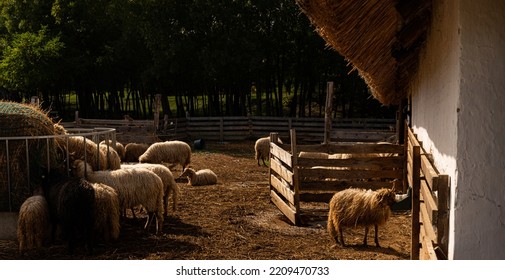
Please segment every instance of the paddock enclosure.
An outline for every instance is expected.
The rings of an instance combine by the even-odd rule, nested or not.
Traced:
[[[448,176],[438,173],[424,151],[409,127],[405,124],[405,132],[407,136],[406,144],[351,142],[329,143],[310,145],[297,145],[296,130],[291,131],[290,144],[279,143],[277,133],[271,133],[269,183],[271,200],[285,216],[295,225],[303,225],[317,216],[327,212],[327,205],[334,193],[350,187],[367,189],[394,188],[397,193],[404,194],[411,187],[412,222],[411,259],[446,259],[448,218]],[[319,206],[313,207],[316,202]]]
[[[91,257],[81,252],[70,256],[65,254],[63,244],[58,243],[23,257],[29,259],[287,259],[443,259],[447,241],[447,203],[448,177],[437,172],[411,130],[406,125],[407,144],[373,143],[391,138],[399,124],[393,121],[357,120],[342,121],[331,130],[330,143],[320,144],[325,132],[324,121],[286,119],[289,130],[284,125],[271,125],[276,122],[269,118],[261,120],[260,125],[247,116],[248,126],[232,133],[224,133],[230,120],[220,119],[221,133],[217,139],[209,139],[205,149],[193,151],[192,166],[196,169],[211,168],[218,176],[218,185],[190,187],[180,178],[177,184],[182,190],[179,210],[166,218],[163,234],[157,235],[140,230],[140,220],[128,215],[122,222],[120,240],[112,244],[99,244],[98,253]],[[168,137],[160,134],[161,121],[157,126],[148,120],[143,127],[137,120],[120,120],[121,132],[109,127],[110,120],[89,121],[88,128],[83,127],[85,120],[67,127],[68,135],[45,135],[16,138],[2,136],[2,160],[7,162],[2,182],[4,214],[16,214],[18,204],[32,191],[33,165],[49,169],[54,163],[50,154],[52,139],[77,136],[89,139],[95,143],[105,140],[115,141],[151,131],[143,136]],[[412,209],[394,212],[392,218],[380,232],[383,248],[365,247],[354,245],[344,248],[335,248],[326,233],[327,202],[335,192],[350,187],[378,188],[394,187],[399,194],[412,187]],[[254,138],[276,130],[272,135],[270,168],[258,167],[254,158]],[[17,259],[17,240],[0,240],[1,259]],[[350,229],[349,244],[359,244],[363,234],[362,229]],[[186,132],[173,135],[190,142],[201,135],[186,127]],[[11,151],[14,141],[19,144],[16,152],[27,157],[20,163]],[[32,142],[41,143],[36,153],[29,149]],[[60,160],[68,165],[68,155],[62,154]],[[280,134],[285,144],[278,144],[276,140]],[[14,178],[29,181],[14,184]],[[301,136],[296,136],[299,126],[303,127]],[[314,154],[308,157],[302,156],[301,152]],[[15,171],[24,176],[13,177]],[[211,126],[202,120],[201,126]],[[180,170],[174,170],[174,176],[178,176]],[[325,158],[314,156],[325,153]],[[145,213],[137,212],[137,216],[142,217]],[[170,124],[179,123],[174,119]]]

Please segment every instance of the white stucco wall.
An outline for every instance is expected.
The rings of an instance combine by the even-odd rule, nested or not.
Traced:
[[[476,1],[464,0],[461,4],[460,20],[461,32],[461,64],[460,111],[458,121],[458,179],[457,198],[455,202],[455,241],[454,256],[459,259],[505,259],[505,1],[485,0]]]
[[[451,176],[450,228],[449,259],[505,259],[505,93],[505,21],[505,1],[440,0],[435,2],[432,28],[427,42],[427,46],[421,57],[420,71],[411,88],[412,100],[412,120],[414,129],[426,150],[434,155],[436,165],[440,172]]]

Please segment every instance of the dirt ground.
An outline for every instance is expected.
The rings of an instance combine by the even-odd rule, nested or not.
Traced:
[[[361,246],[364,232],[363,228],[344,230],[344,236],[348,246],[343,248],[335,246],[330,240],[326,230],[326,220],[325,211],[321,211],[322,215],[311,220],[304,226],[299,227],[291,225],[270,201],[268,186],[268,168],[258,167],[254,158],[254,141],[241,143],[206,143],[205,149],[194,151],[192,158],[192,167],[196,169],[211,168],[218,176],[218,185],[191,187],[182,181],[178,183],[181,189],[181,193],[178,211],[170,213],[164,224],[162,234],[155,235],[153,229],[147,233],[142,227],[145,219],[127,217],[121,224],[122,228],[119,240],[111,244],[97,244],[92,255],[86,254],[84,248],[78,248],[73,255],[68,255],[63,243],[54,244],[41,250],[29,252],[22,256],[17,253],[17,241],[0,240],[0,259],[8,260],[25,259],[50,259],[54,260],[73,259],[112,260],[163,260],[167,259],[188,260],[327,260],[337,259],[354,260],[393,260],[410,259],[410,212],[394,212],[387,224],[379,230],[380,249],[373,244],[373,228],[369,233],[369,246]],[[180,172],[180,167],[173,173],[176,177]]]

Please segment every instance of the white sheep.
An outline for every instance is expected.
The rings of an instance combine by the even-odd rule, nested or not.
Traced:
[[[111,147],[100,143],[99,148],[102,154],[104,155],[106,164],[107,164],[105,168],[101,168],[104,169],[114,170],[122,168],[121,167],[121,160],[119,155],[116,150],[115,150]]]
[[[76,160],[84,160],[86,157],[86,161],[91,164],[94,170],[105,170],[108,164],[107,161],[107,154],[103,150],[99,149],[98,145],[93,141],[87,138],[80,136],[71,136],[67,138],[65,137],[57,137],[56,139],[59,145],[60,146],[65,148],[70,156],[71,161]]]
[[[174,140],[176,141],[171,141],[159,142],[152,144],[139,158],[139,162],[144,163],[165,163],[170,164],[174,166],[178,164],[182,166],[182,171],[190,164],[191,158],[191,147],[187,143],[180,141]]]
[[[121,210],[127,209],[131,209],[136,206],[141,205],[148,211],[148,218],[144,228],[148,229],[152,219],[155,215],[157,221],[156,226],[156,234],[162,230],[163,216],[163,184],[159,176],[151,171],[142,168],[128,169],[122,169],[106,171],[92,171],[89,165],[81,160],[75,160],[73,167],[73,171],[74,175],[85,178],[91,182],[96,183],[103,183],[115,189],[118,195]]]
[[[255,143],[255,158],[257,161],[258,166],[260,166],[260,158],[262,161],[264,166],[267,166],[264,159],[268,159],[270,151],[270,137],[262,137],[264,138],[259,138]],[[279,143],[283,143],[279,137],[278,139]]]
[[[178,197],[180,193],[179,188],[176,183],[173,175],[169,168],[161,164],[154,164],[142,163],[140,164],[125,164],[121,165],[121,169],[136,168],[145,168],[153,172],[160,177],[163,183],[164,189],[164,208],[165,218],[168,214],[169,197],[172,196],[172,210],[175,211],[177,210]]]
[[[118,194],[112,187],[101,183],[92,183],[95,193],[95,216],[94,235],[95,239],[102,239],[106,242],[117,240],[120,233],[120,208]]]
[[[118,154],[121,160],[124,160],[126,151],[124,145],[121,143],[117,141],[115,143],[115,147],[113,147],[113,141],[111,140],[105,141],[107,140],[104,140],[98,144],[103,145],[107,145],[108,143],[109,147],[110,147],[114,148]]]
[[[188,179],[188,185],[194,186],[209,185],[216,184],[217,182],[217,176],[212,170],[208,169],[204,169],[196,171],[195,170],[191,168],[186,168],[188,169],[184,170],[180,177],[187,177]]]
[[[378,226],[386,223],[391,213],[391,207],[395,202],[395,193],[393,189],[380,189],[376,191],[352,188],[335,193],[329,204],[329,209],[327,229],[330,236],[337,244],[339,240],[337,236],[337,231],[340,234],[340,245],[345,246],[343,235],[343,227],[350,227],[365,226],[365,231],[363,245],[367,245],[368,228],[373,225],[375,228],[375,243],[377,247],[380,247],[378,239]]]
[[[34,195],[34,196],[28,197],[20,207],[17,229],[17,236],[19,244],[19,250],[20,254],[23,254],[25,250],[32,249],[40,249],[49,238],[51,229],[51,223],[48,204],[43,195]]]

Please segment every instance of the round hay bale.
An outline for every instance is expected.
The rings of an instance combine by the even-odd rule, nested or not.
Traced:
[[[18,140],[0,141],[0,212],[7,211],[18,211],[21,204],[29,197],[39,184],[41,179],[42,173],[48,166],[55,167],[60,161],[58,159],[58,147],[53,139],[45,140],[47,139],[26,140]],[[55,135],[55,127],[53,122],[43,110],[33,105],[4,101],[0,101],[0,137],[38,136]]]

